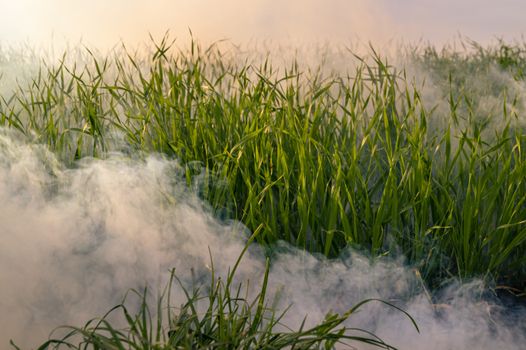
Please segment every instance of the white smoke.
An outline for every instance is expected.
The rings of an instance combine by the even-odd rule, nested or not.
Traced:
[[[54,327],[64,324],[81,325],[119,303],[127,290],[148,285],[154,289],[163,286],[169,276],[168,270],[173,267],[184,281],[207,282],[210,249],[217,274],[225,275],[243,249],[249,233],[241,224],[220,222],[207,212],[202,203],[186,189],[179,163],[154,156],[142,160],[133,160],[117,153],[104,160],[85,159],[67,170],[45,147],[27,143],[11,131],[1,130],[0,135],[0,307],[0,349],[7,349],[9,338],[24,348],[35,347],[45,340]],[[484,288],[477,282],[462,286],[452,285],[439,300],[441,306],[431,303],[415,271],[404,266],[404,260],[380,260],[373,264],[370,258],[352,251],[333,261],[295,250],[282,242],[277,248],[272,260],[269,285],[270,295],[280,295],[279,307],[293,305],[283,322],[296,329],[307,314],[309,324],[316,324],[330,310],[342,312],[364,298],[383,298],[407,309],[420,325],[421,333],[417,333],[405,316],[380,304],[371,304],[349,319],[349,325],[376,332],[386,341],[403,349],[521,349],[525,341],[523,325],[512,327],[496,306],[476,296]],[[244,258],[237,275],[238,281],[250,280],[255,292],[264,272],[264,257],[261,249],[254,244]],[[524,311],[516,311],[518,316],[524,316]]]

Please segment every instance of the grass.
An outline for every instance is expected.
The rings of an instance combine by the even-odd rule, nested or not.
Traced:
[[[411,64],[426,72],[430,82],[423,85],[403,69],[397,68],[373,50],[364,58],[354,56],[346,70],[329,73],[315,67],[303,67],[294,59],[288,66],[273,67],[271,59],[238,61],[214,46],[203,48],[193,42],[187,50],[177,50],[167,37],[156,43],[150,55],[133,54],[124,49],[104,58],[87,50],[81,61],[68,59],[67,52],[58,64],[43,64],[29,84],[22,84],[11,94],[0,98],[0,124],[20,131],[35,142],[46,144],[70,167],[81,157],[103,157],[110,151],[137,153],[159,152],[184,163],[186,180],[220,217],[240,220],[251,230],[262,227],[257,241],[268,246],[281,239],[308,251],[335,257],[349,245],[368,251],[373,255],[403,253],[432,287],[452,276],[467,278],[481,275],[499,284],[522,290],[526,288],[526,145],[522,89],[525,80],[526,50],[522,45],[500,42],[491,48],[473,44],[461,50],[414,47],[408,54]],[[229,321],[229,328],[240,322],[251,330],[246,314],[255,310],[236,305],[242,316]],[[100,327],[114,335],[106,322],[75,331],[85,335]],[[426,90],[430,86],[436,90],[436,103],[428,104]],[[187,312],[193,312],[191,306],[198,296],[189,294]],[[186,342],[198,341],[198,337],[187,334]],[[189,324],[202,321],[193,313]],[[253,338],[254,344],[271,339]]]
[[[224,281],[214,274],[214,268],[212,263],[210,284],[204,294],[197,286],[190,292],[178,278],[173,270],[167,287],[158,298],[154,310],[149,306],[147,289],[142,292],[131,290],[122,303],[116,306],[100,319],[89,320],[83,327],[65,326],[57,328],[54,332],[65,335],[52,337],[39,346],[37,350],[60,349],[109,349],[113,350],[140,349],[162,350],[179,349],[331,349],[336,346],[352,349],[358,344],[385,349],[395,349],[368,331],[347,326],[343,323],[365,304],[373,301],[382,302],[374,299],[365,300],[356,305],[343,314],[329,313],[322,322],[311,328],[305,327],[305,319],[298,330],[292,330],[280,322],[287,310],[278,314],[274,308],[267,305],[267,285],[269,273],[268,259],[260,293],[252,300],[248,299],[248,286],[245,292],[242,284],[235,286],[233,281],[236,269],[241,261],[243,253]],[[171,294],[176,286],[185,293],[186,300],[179,308],[171,305]],[[418,331],[415,321],[404,311],[391,304],[383,302],[406,315]],[[138,302],[129,302],[130,296],[138,298]],[[115,327],[117,323],[127,325],[121,328]],[[13,348],[20,350],[15,343],[11,342]],[[116,320],[120,315],[121,321]]]

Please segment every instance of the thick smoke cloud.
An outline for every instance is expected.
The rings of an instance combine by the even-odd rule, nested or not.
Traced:
[[[90,318],[101,315],[119,302],[129,288],[140,289],[147,284],[154,290],[167,282],[169,268],[174,268],[185,283],[206,283],[209,275],[209,248],[217,273],[224,276],[243,248],[249,233],[240,223],[222,222],[214,218],[200,201],[186,189],[178,162],[153,156],[143,160],[131,159],[117,153],[104,160],[84,160],[72,168],[66,168],[44,147],[28,143],[12,132],[3,129],[0,133],[0,308],[0,349],[7,349],[9,338],[26,348],[34,347],[45,339],[53,328],[61,324],[81,325]],[[342,312],[364,298],[383,298],[405,308],[414,316],[421,329],[420,335],[403,315],[380,304],[371,304],[349,319],[349,325],[377,332],[386,341],[403,349],[521,349],[524,343],[524,324],[516,323],[489,299],[481,297],[485,289],[479,281],[462,286],[451,285],[438,300],[431,302],[414,270],[404,266],[404,260],[380,260],[373,264],[369,258],[351,250],[333,262],[300,252],[282,243],[272,261],[269,290],[270,295],[280,295],[279,306],[293,305],[283,323],[297,328],[306,314],[309,325],[320,321],[328,311]],[[237,276],[239,282],[249,280],[255,294],[265,266],[263,251],[254,244],[244,258]],[[516,310],[515,317],[524,317],[524,311]]]

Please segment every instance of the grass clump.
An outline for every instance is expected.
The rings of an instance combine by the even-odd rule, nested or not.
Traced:
[[[182,349],[330,349],[337,347],[354,348],[353,344],[366,344],[375,348],[395,349],[370,332],[356,328],[350,328],[343,323],[363,305],[376,300],[372,299],[363,301],[342,314],[329,313],[319,324],[311,328],[305,327],[305,319],[297,331],[290,329],[280,322],[287,310],[281,313],[267,306],[267,287],[269,272],[268,260],[260,292],[252,301],[248,297],[248,287],[244,295],[242,283],[235,287],[233,280],[236,269],[240,262],[241,256],[225,280],[215,276],[212,264],[210,284],[204,293],[198,288],[188,291],[172,270],[168,286],[158,298],[154,310],[149,306],[147,289],[142,292],[131,290],[122,303],[114,307],[103,318],[90,320],[83,327],[63,326],[54,331],[65,335],[51,338],[39,346],[37,350],[60,349],[153,349],[157,350]],[[178,308],[171,305],[171,295],[177,283],[185,296],[185,302]],[[134,307],[127,306],[130,294],[138,298],[138,307],[136,312],[131,311]],[[407,315],[418,332],[416,322],[404,311],[388,303],[383,302]],[[118,328],[114,325],[125,323],[124,327]],[[12,347],[19,350],[15,343],[11,342]]]

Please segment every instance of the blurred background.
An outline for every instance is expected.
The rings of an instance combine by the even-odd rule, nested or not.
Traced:
[[[449,0],[438,1],[426,0],[319,0],[247,0],[93,0],[89,1],[71,0],[0,0],[2,19],[0,23],[0,44],[27,42],[33,46],[77,44],[81,42],[91,47],[109,49],[121,40],[130,45],[147,42],[149,33],[160,38],[168,29],[173,37],[188,41],[190,28],[195,38],[204,43],[226,38],[237,43],[268,41],[277,42],[297,42],[322,41],[372,43],[376,46],[384,46],[393,43],[406,43],[429,42],[439,45],[455,40],[461,35],[483,44],[499,38],[507,40],[520,40],[526,28],[526,2],[519,0],[465,0],[461,1]]]

